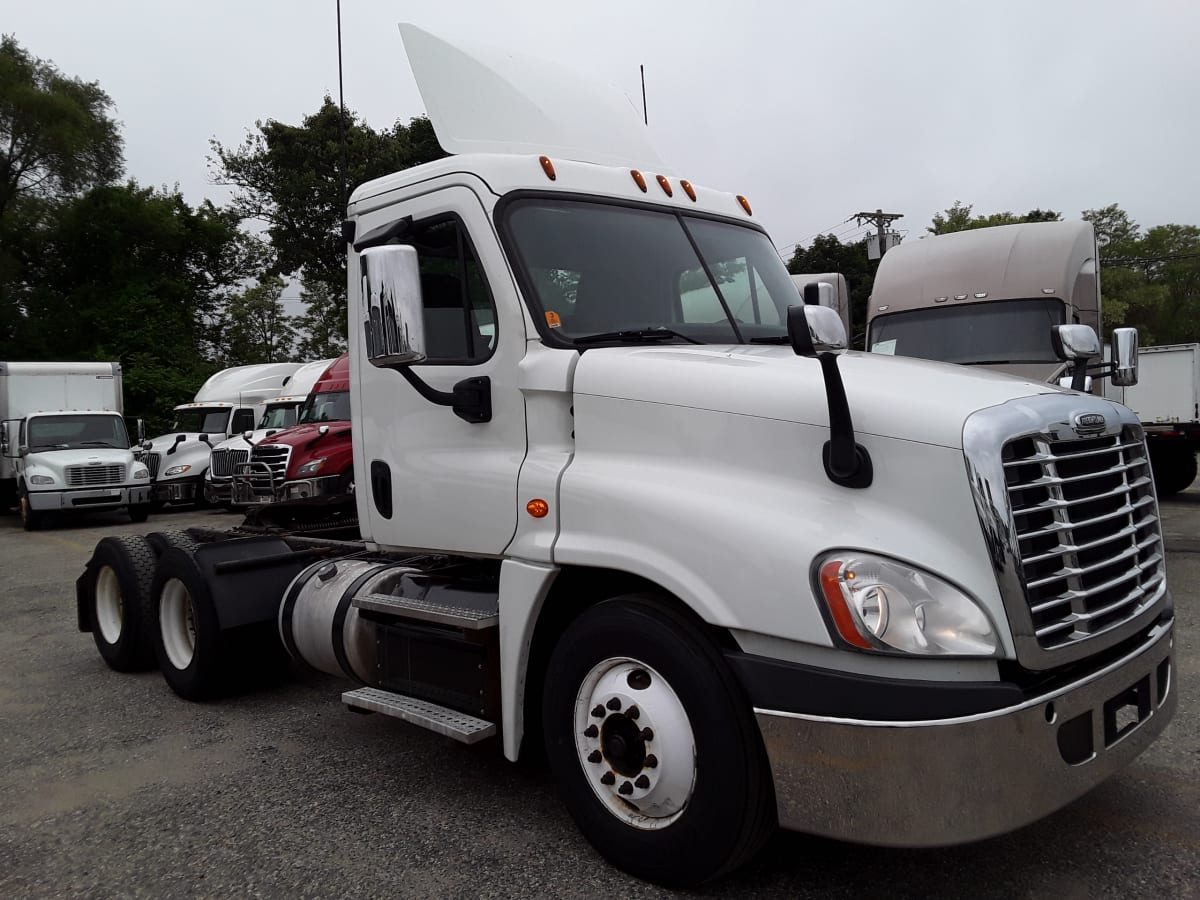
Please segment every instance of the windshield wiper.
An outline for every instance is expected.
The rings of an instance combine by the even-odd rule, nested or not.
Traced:
[[[692,344],[703,344],[704,342],[664,327],[606,332],[588,335],[572,339],[576,345],[585,345],[610,341],[619,342],[642,343],[679,339]]]
[[[92,440],[87,441],[81,441],[79,446],[98,446],[111,448],[115,448],[118,446],[106,441]]]
[[[756,344],[790,344],[790,337],[785,334],[783,335],[775,335],[749,338],[749,343]]]

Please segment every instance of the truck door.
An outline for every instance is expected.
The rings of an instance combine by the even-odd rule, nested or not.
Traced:
[[[356,486],[364,534],[383,545],[483,554],[501,554],[515,532],[517,517],[517,476],[526,451],[525,405],[517,386],[517,367],[525,351],[526,335],[523,315],[503,256],[477,195],[469,187],[448,187],[360,218],[358,233],[408,215],[414,219],[403,240],[416,248],[419,257],[428,361],[412,371],[437,390],[450,391],[460,380],[486,375],[491,381],[492,420],[474,425],[421,397],[397,371],[377,368],[366,360],[361,315],[351,325],[351,382]],[[357,259],[352,255],[350,265],[351,310],[361,310]]]

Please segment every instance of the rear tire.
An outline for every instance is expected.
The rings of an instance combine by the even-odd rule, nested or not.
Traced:
[[[186,700],[199,701],[213,699],[229,692],[232,664],[227,643],[219,627],[215,607],[206,583],[190,552],[175,546],[167,546],[159,557],[151,590],[154,609],[154,651],[164,678],[175,693]]]
[[[691,618],[672,609],[655,595],[630,595],[599,603],[570,624],[553,651],[545,678],[543,724],[549,762],[572,817],[589,842],[613,864],[639,878],[672,887],[692,886],[717,878],[747,861],[773,832],[777,821],[769,766],[749,704],[714,642]]]
[[[150,602],[150,589],[155,567],[155,556],[148,542],[140,535],[107,536],[97,544],[88,567],[89,577],[85,587],[93,637],[99,653],[109,667],[118,672],[140,671],[153,668],[155,661],[153,638],[154,617]]]

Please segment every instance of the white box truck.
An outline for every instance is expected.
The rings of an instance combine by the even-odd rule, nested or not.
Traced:
[[[254,429],[262,415],[266,401],[282,394],[302,363],[270,363],[233,367],[217,372],[205,381],[192,402],[174,407],[175,419],[171,431],[153,439],[145,458],[151,472],[154,504],[191,503],[204,499],[204,487],[213,445]]]
[[[94,632],[107,607],[100,585],[123,578],[127,615],[116,666],[156,665],[179,696],[197,700],[248,687],[246,670],[290,657],[351,681],[341,699],[352,711],[381,713],[468,743],[489,739],[512,761],[542,745],[571,816],[602,855],[636,876],[673,886],[707,882],[747,860],[778,825],[864,844],[918,847],[973,841],[1017,828],[1062,807],[1132,762],[1167,725],[1176,707],[1173,610],[1141,426],[1125,406],[1037,381],[885,354],[842,352],[846,333],[831,308],[804,304],[747,198],[695,185],[658,162],[639,117],[549,67],[505,51],[466,50],[404,25],[405,44],[441,146],[455,155],[365,183],[352,193],[347,216],[350,394],[356,493],[320,502],[355,509],[361,537],[203,530],[101,541],[76,585],[80,629]],[[733,315],[719,272],[749,265],[759,290],[760,322]],[[692,317],[681,295],[706,281],[717,303]]]
[[[1167,496],[1183,490],[1192,484],[1197,474],[1197,453],[1200,449],[1200,342],[1141,348],[1139,355],[1139,379],[1137,385],[1122,387],[1106,384],[1104,395],[1131,408],[1144,427],[1159,496]]]
[[[7,510],[16,500],[25,529],[36,529],[53,512],[126,508],[133,522],[145,521],[151,508],[148,467],[135,460],[123,415],[122,376],[120,363],[54,362],[0,362],[0,506]]]

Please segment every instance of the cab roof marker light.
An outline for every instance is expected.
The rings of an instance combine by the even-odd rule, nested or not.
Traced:
[[[681,179],[680,184],[684,191],[691,201],[696,202],[697,200],[697,196],[693,187],[689,181]]]
[[[739,203],[748,216],[752,216],[753,215],[751,207],[747,199],[742,195],[737,195],[736,198]]]
[[[656,176],[656,181],[668,197],[673,197],[673,190],[668,179],[661,174]]]
[[[645,179],[642,173],[635,169],[631,169],[630,174],[634,181],[643,193],[647,192],[647,187]]]
[[[933,298],[935,303],[942,303],[946,302],[949,298],[945,296]]]
[[[1040,290],[1044,294],[1055,294],[1055,288],[1044,288]]]
[[[958,295],[954,295],[954,299],[957,300],[963,300],[967,299],[968,294],[956,294]]]
[[[983,291],[981,292],[975,292],[973,296],[977,299],[982,299],[988,296],[988,291]]]
[[[550,181],[556,180],[556,172],[553,163],[547,156],[544,155],[539,157],[539,161],[544,172]]]

